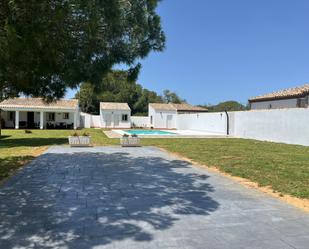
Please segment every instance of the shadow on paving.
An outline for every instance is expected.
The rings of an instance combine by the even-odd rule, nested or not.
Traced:
[[[155,231],[163,231],[172,227],[183,215],[208,215],[219,207],[218,203],[209,197],[208,193],[213,191],[212,186],[207,183],[207,175],[196,173],[186,162],[175,160],[171,161],[158,157],[135,157],[126,153],[75,153],[71,154],[45,154],[35,160],[18,174],[10,179],[0,189],[0,248],[24,247],[29,248],[55,248],[65,246],[65,248],[82,248],[83,242],[89,248],[127,239],[138,241],[151,241]]]

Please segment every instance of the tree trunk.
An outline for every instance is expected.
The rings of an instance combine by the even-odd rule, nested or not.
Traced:
[[[1,114],[2,110],[0,108],[0,138],[2,134],[1,135],[2,123],[2,119]]]

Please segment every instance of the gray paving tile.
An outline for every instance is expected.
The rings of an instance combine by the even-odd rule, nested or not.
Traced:
[[[154,147],[131,148],[109,147],[77,148],[60,147],[52,147],[44,154],[35,160],[0,187],[0,248],[54,248],[77,249],[100,248],[104,249],[129,248],[140,249],[144,248],[223,249],[265,248],[270,249],[298,249],[309,248],[309,215],[295,208],[255,190],[246,188],[227,178],[204,169],[194,167],[187,163],[174,158]]]

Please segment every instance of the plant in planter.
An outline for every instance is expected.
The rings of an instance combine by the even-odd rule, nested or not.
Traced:
[[[80,135],[76,132],[75,132],[68,138],[69,140],[69,144],[72,146],[81,147],[86,146],[90,146],[91,142],[91,136],[87,133],[85,132],[81,135]]]
[[[120,139],[120,143],[122,147],[139,147],[140,145],[140,141],[139,137],[135,134],[134,133],[131,137],[127,134],[124,134]]]

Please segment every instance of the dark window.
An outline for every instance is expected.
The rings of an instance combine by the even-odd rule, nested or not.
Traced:
[[[297,107],[301,107],[304,108],[308,106],[308,99],[306,96],[305,98],[301,98],[297,99]]]
[[[8,121],[14,121],[14,118],[15,114],[14,116],[15,112],[10,111],[9,113],[8,111]]]
[[[128,115],[126,114],[122,114],[122,121],[128,121]]]
[[[63,113],[63,119],[69,119],[69,113]]]
[[[153,124],[153,116],[150,116],[150,123]]]
[[[269,104],[269,109],[272,109],[272,104]]]
[[[47,121],[55,121],[55,113],[46,113],[48,114],[47,117]]]

